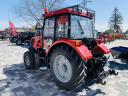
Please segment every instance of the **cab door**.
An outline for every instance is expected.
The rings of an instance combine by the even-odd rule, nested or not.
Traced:
[[[54,40],[54,32],[55,26],[54,28],[55,24],[55,18],[49,18],[45,20],[45,22],[43,34],[43,46],[44,44],[43,48],[47,51],[50,47],[52,44]]]

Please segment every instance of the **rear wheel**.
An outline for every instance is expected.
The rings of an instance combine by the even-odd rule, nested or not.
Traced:
[[[22,45],[22,41],[20,39],[16,41],[16,45]]]
[[[16,43],[17,39],[18,38],[14,37],[13,42],[14,43]]]
[[[10,38],[10,42],[13,43],[14,43],[14,38]]]
[[[58,49],[54,50],[52,56],[51,54],[50,65],[51,71],[53,79],[56,84],[62,88],[69,90],[73,89],[79,86],[84,80],[86,75],[85,72],[84,62],[81,59],[74,51],[67,47],[67,51],[64,47],[60,48],[56,48]]]
[[[11,39],[10,37],[10,42],[12,43],[16,43],[17,39],[16,37],[12,37]]]

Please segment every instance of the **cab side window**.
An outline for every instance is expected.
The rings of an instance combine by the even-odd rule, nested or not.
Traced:
[[[46,19],[45,23],[44,32],[44,37],[53,38],[54,36],[54,30],[55,18],[49,18],[51,19]]]
[[[57,18],[56,31],[56,38],[67,38],[68,36],[68,24],[69,26],[68,21],[68,16],[64,15],[65,16],[60,16]]]

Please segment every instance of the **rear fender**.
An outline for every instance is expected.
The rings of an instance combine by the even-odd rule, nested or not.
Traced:
[[[58,42],[53,43],[49,50],[48,49],[47,56],[53,51],[51,50],[55,50],[53,49],[62,45],[66,45],[70,47],[71,48],[73,48],[76,53],[85,61],[91,59],[92,59],[92,55],[88,48],[86,46],[75,40],[72,40],[65,39],[61,40],[56,41]]]
[[[94,49],[95,51],[103,54],[107,54],[111,52],[110,51],[104,43],[99,43],[101,44],[97,44],[97,45]]]

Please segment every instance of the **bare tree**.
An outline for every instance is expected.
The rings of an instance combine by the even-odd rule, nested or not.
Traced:
[[[115,8],[109,21],[109,25],[111,30],[113,30],[113,36],[115,32],[116,33],[120,33],[122,31],[121,27],[123,18],[122,17],[121,13],[120,13],[118,8]]]
[[[40,19],[42,16],[44,7],[45,8],[49,8],[47,9],[52,10],[60,7],[60,3],[62,3],[65,1],[63,0],[64,1],[60,0],[22,0],[20,4],[19,5],[14,7],[14,11],[18,17],[19,17],[23,20],[28,24],[31,26],[35,26],[35,22],[39,21],[37,20]]]

